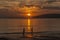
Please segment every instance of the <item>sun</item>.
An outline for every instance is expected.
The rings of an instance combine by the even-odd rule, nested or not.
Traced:
[[[31,16],[31,14],[26,14],[29,16]]]

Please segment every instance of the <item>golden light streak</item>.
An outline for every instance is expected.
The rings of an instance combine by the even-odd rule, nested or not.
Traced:
[[[31,32],[30,21],[30,19],[28,19],[28,29],[27,27],[29,33],[30,32]]]
[[[28,32],[31,32],[31,21],[28,17],[28,28],[27,26]],[[29,37],[33,37],[32,34],[28,34],[25,36]]]

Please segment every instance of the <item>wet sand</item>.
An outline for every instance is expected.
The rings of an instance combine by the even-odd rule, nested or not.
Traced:
[[[34,33],[32,36],[31,38],[29,34],[28,32],[28,34],[29,36],[25,35],[24,37],[22,33],[18,33],[20,34],[17,33],[13,34],[15,33],[11,34],[13,33],[6,33],[2,34],[1,32],[0,37],[0,39],[7,40],[60,40],[60,33],[58,32],[53,32],[55,33],[51,32],[42,32],[38,33]]]

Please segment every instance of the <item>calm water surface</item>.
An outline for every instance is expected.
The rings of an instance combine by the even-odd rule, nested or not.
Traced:
[[[4,32],[2,33],[9,32],[22,32],[24,27],[27,33],[29,30],[29,28],[33,27],[33,31],[35,32],[48,31],[60,31],[60,19],[55,19],[57,18],[53,19],[52,18],[48,19],[46,17],[46,19],[41,18],[43,19],[0,19],[0,32]]]

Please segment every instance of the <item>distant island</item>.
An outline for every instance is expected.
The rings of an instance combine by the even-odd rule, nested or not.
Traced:
[[[43,14],[45,15],[41,15],[33,17],[34,18],[60,18],[60,14]]]
[[[46,14],[42,15],[36,16],[30,17],[31,18],[60,18],[60,14]],[[19,19],[22,18],[20,19],[25,19],[29,17],[24,16],[20,17],[15,16],[17,17],[0,17],[1,18],[11,18],[16,19],[14,18]]]

